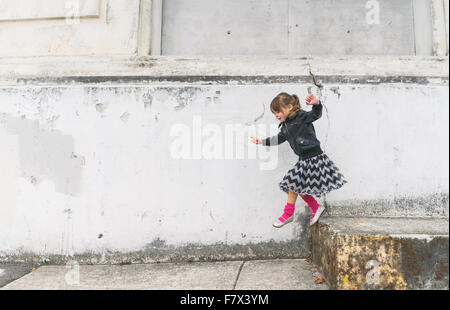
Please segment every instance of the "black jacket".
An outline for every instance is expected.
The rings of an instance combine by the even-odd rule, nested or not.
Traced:
[[[313,122],[321,117],[323,105],[320,103],[313,106],[311,111],[300,110],[292,119],[287,119],[279,124],[278,128],[281,126],[280,132],[275,136],[266,138],[262,140],[262,144],[268,146],[281,144],[287,140],[294,151],[299,157],[299,159],[305,159],[324,153],[320,147],[320,143],[316,136],[314,127],[312,123]]]

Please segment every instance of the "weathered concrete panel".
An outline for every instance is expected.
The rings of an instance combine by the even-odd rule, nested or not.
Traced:
[[[176,0],[163,1],[162,55],[286,55],[288,43],[288,19],[287,0],[260,0],[256,1],[228,0],[211,1],[203,0],[184,1]]]
[[[412,0],[388,1],[335,0],[313,1],[308,0],[294,1],[281,0],[261,1],[223,0],[219,1],[199,0],[190,1],[176,0],[164,0],[163,16],[162,55],[318,55],[415,55]]]
[[[292,34],[291,38],[292,44],[292,54],[317,55],[414,55],[414,26],[411,0],[398,0],[394,1],[386,0],[369,1],[353,0],[323,0],[319,1],[307,0],[292,1],[291,12],[292,19],[291,24]]]

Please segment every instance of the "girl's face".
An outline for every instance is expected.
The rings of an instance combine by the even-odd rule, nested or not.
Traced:
[[[281,122],[284,122],[287,118],[289,114],[293,107],[292,104],[289,104],[287,108],[285,108],[281,106],[279,112],[274,112],[275,117]]]

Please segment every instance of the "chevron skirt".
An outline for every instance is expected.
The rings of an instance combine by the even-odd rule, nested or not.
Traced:
[[[329,158],[325,153],[307,159],[299,160],[294,167],[287,172],[279,184],[280,189],[287,193],[289,190],[303,195],[309,195],[320,196],[337,189],[343,186],[347,181],[338,168]]]

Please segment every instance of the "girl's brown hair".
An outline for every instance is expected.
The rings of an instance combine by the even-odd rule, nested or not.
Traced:
[[[280,108],[282,107],[287,109],[289,104],[292,104],[293,108],[290,112],[288,116],[289,119],[292,119],[301,109],[299,98],[296,94],[289,95],[288,93],[283,92],[279,94],[272,100],[272,101],[270,105],[270,110],[273,112],[271,113],[280,112]]]

